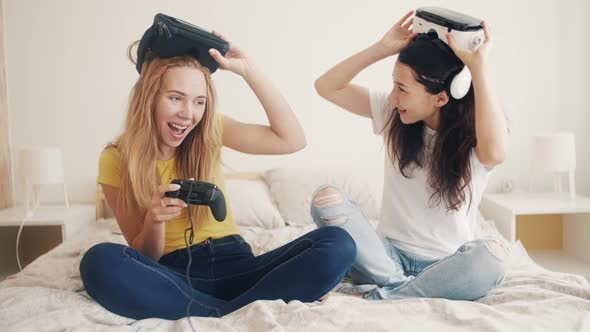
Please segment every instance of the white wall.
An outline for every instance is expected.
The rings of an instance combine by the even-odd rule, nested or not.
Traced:
[[[569,84],[562,86],[565,91],[563,99],[575,101],[569,106],[573,109],[578,110],[577,114],[573,117],[577,135],[577,153],[578,169],[577,173],[578,179],[577,184],[580,188],[582,193],[590,194],[590,65],[588,62],[590,58],[590,35],[588,35],[588,27],[582,28],[582,22],[587,23],[588,15],[590,12],[590,2],[579,0],[579,10],[575,11],[571,10],[572,18],[571,23],[564,34],[568,43],[564,50],[565,58],[563,62],[568,64],[567,71],[564,75],[564,81],[569,82]],[[567,87],[571,87],[570,91]]]
[[[196,1],[50,1],[4,1],[5,13],[9,110],[14,169],[18,178],[17,150],[30,146],[55,145],[63,148],[68,188],[74,201],[93,201],[98,156],[104,144],[116,136],[122,126],[129,90],[138,76],[125,54],[127,46],[142,35],[158,11],[225,33],[245,49],[266,71],[287,97],[305,128],[309,144],[303,152],[287,156],[272,157],[250,156],[231,151],[224,151],[225,164],[238,171],[251,171],[274,167],[309,167],[354,166],[369,170],[382,168],[383,152],[381,141],[372,135],[369,121],[347,114],[319,98],[313,91],[313,80],[331,66],[375,41],[407,10],[424,5],[444,6],[486,19],[491,24],[495,38],[493,57],[493,73],[499,96],[511,123],[511,150],[508,161],[495,172],[488,190],[496,190],[500,181],[513,180],[517,188],[526,188],[530,135],[561,130],[575,130],[578,141],[578,184],[580,191],[590,195],[590,161],[585,152],[589,151],[590,108],[586,96],[589,91],[588,71],[589,39],[582,29],[583,15],[589,13],[587,4],[580,0],[572,0],[567,7],[557,1],[402,1],[237,1],[200,2]],[[265,123],[264,113],[243,81],[231,73],[219,72],[214,75],[221,101],[221,110],[239,120]],[[393,59],[386,59],[363,72],[357,81],[374,88],[389,89]],[[16,189],[17,199],[21,198],[20,190]]]

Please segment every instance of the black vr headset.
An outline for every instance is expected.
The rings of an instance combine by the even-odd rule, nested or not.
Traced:
[[[137,60],[136,69],[140,73],[144,61],[148,61],[155,57],[166,58],[189,55],[194,57],[198,60],[200,64],[209,69],[211,73],[216,71],[219,65],[209,54],[209,49],[214,48],[218,50],[224,56],[229,49],[229,43],[213,34],[201,28],[187,22],[159,13],[154,17],[154,21],[151,27],[147,29],[142,37],[137,50]]]

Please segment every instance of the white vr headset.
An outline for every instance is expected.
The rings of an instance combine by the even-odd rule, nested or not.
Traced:
[[[474,51],[484,42],[485,38],[483,28],[479,19],[447,9],[436,7],[423,7],[417,9],[415,15],[413,25],[413,32],[420,33],[436,33],[439,39],[447,43],[446,34],[451,33],[455,40],[458,47]],[[471,74],[466,65],[452,80],[450,86],[450,92],[453,98],[460,99],[464,97],[469,90],[471,83]]]

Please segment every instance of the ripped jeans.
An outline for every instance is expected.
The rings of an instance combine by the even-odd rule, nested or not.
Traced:
[[[492,238],[483,238],[468,242],[460,246],[456,252],[442,259],[432,260],[424,260],[396,247],[382,235],[378,234],[363,214],[356,202],[351,199],[342,190],[330,185],[323,185],[314,192],[311,207],[311,214],[318,227],[332,226],[341,228],[347,231],[355,241],[357,248],[357,256],[347,277],[360,286],[352,288],[348,293],[366,292],[363,298],[371,300],[392,299],[415,297],[442,298],[453,300],[475,300],[485,295],[496,287],[504,277],[508,250],[502,243]]]

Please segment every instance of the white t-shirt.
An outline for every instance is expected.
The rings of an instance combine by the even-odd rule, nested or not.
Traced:
[[[481,163],[472,148],[471,155],[471,163],[472,179],[470,185],[472,196],[471,206],[469,206],[469,193],[466,194],[466,202],[457,210],[447,211],[446,205],[443,200],[437,207],[430,199],[432,190],[428,183],[428,167],[421,168],[409,166],[405,172],[410,178],[404,177],[397,166],[389,158],[385,158],[384,183],[380,220],[377,231],[386,237],[397,247],[424,259],[440,259],[453,253],[463,244],[474,239],[477,211],[483,192],[487,184],[490,171]],[[381,134],[390,116],[394,107],[388,103],[387,93],[370,91],[370,100],[374,133]],[[431,151],[432,145],[436,137],[436,131],[424,126],[425,143],[427,151]]]

